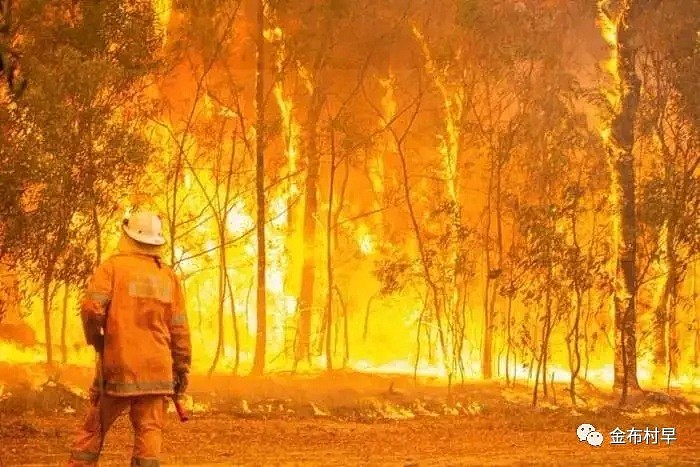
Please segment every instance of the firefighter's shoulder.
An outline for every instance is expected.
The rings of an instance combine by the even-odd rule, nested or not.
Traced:
[[[163,268],[167,273],[173,281],[179,282],[180,280],[180,276],[179,274],[172,265],[163,263]]]
[[[105,272],[110,273],[113,271],[116,264],[116,255],[115,255],[101,261],[95,268],[95,273],[100,272],[104,273]]]

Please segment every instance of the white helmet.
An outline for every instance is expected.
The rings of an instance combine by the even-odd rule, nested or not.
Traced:
[[[132,239],[140,243],[159,246],[165,244],[165,239],[162,233],[162,223],[160,218],[157,214],[150,212],[139,212],[131,215],[128,219],[124,219],[123,226],[124,232]]]

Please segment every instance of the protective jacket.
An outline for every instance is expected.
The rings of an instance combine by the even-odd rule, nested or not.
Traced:
[[[110,396],[173,395],[173,372],[189,372],[191,361],[191,343],[181,283],[172,269],[161,262],[158,250],[135,242],[126,236],[121,237],[118,253],[99,265],[89,283],[81,308],[81,314],[88,343],[95,342],[96,329],[104,329],[104,346],[102,362],[105,393]]]

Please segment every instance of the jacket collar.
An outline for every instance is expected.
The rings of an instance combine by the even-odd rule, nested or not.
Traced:
[[[118,250],[117,254],[122,255],[138,255],[159,258],[161,257],[162,247],[160,246],[146,245],[135,241],[125,234],[123,234],[120,239],[118,245]]]

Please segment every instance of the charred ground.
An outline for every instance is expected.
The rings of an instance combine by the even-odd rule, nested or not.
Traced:
[[[579,464],[622,465],[633,463],[661,465],[694,464],[700,451],[700,409],[695,394],[671,395],[660,393],[638,394],[626,409],[616,408],[617,396],[590,386],[583,390],[581,403],[574,409],[564,387],[555,385],[556,395],[534,410],[530,405],[530,389],[525,386],[507,387],[501,384],[471,383],[448,388],[434,381],[415,382],[412,378],[339,372],[329,375],[304,376],[276,375],[256,379],[225,376],[196,377],[192,383],[191,420],[181,425],[172,413],[166,428],[163,462],[167,465],[380,465],[495,465],[533,463],[563,465]],[[64,372],[57,383],[28,384],[35,369],[24,367],[9,373],[3,369],[5,383],[0,403],[0,460],[3,465],[59,465],[65,461],[72,432],[81,419],[86,405],[81,389],[89,383],[89,371],[73,369]],[[675,427],[678,440],[671,444],[610,446],[606,434],[616,428]],[[128,460],[131,441],[127,417],[120,418],[108,436],[104,454],[104,465],[124,465]],[[574,429],[584,421],[593,424],[606,435],[606,445],[598,449],[578,442]]]

